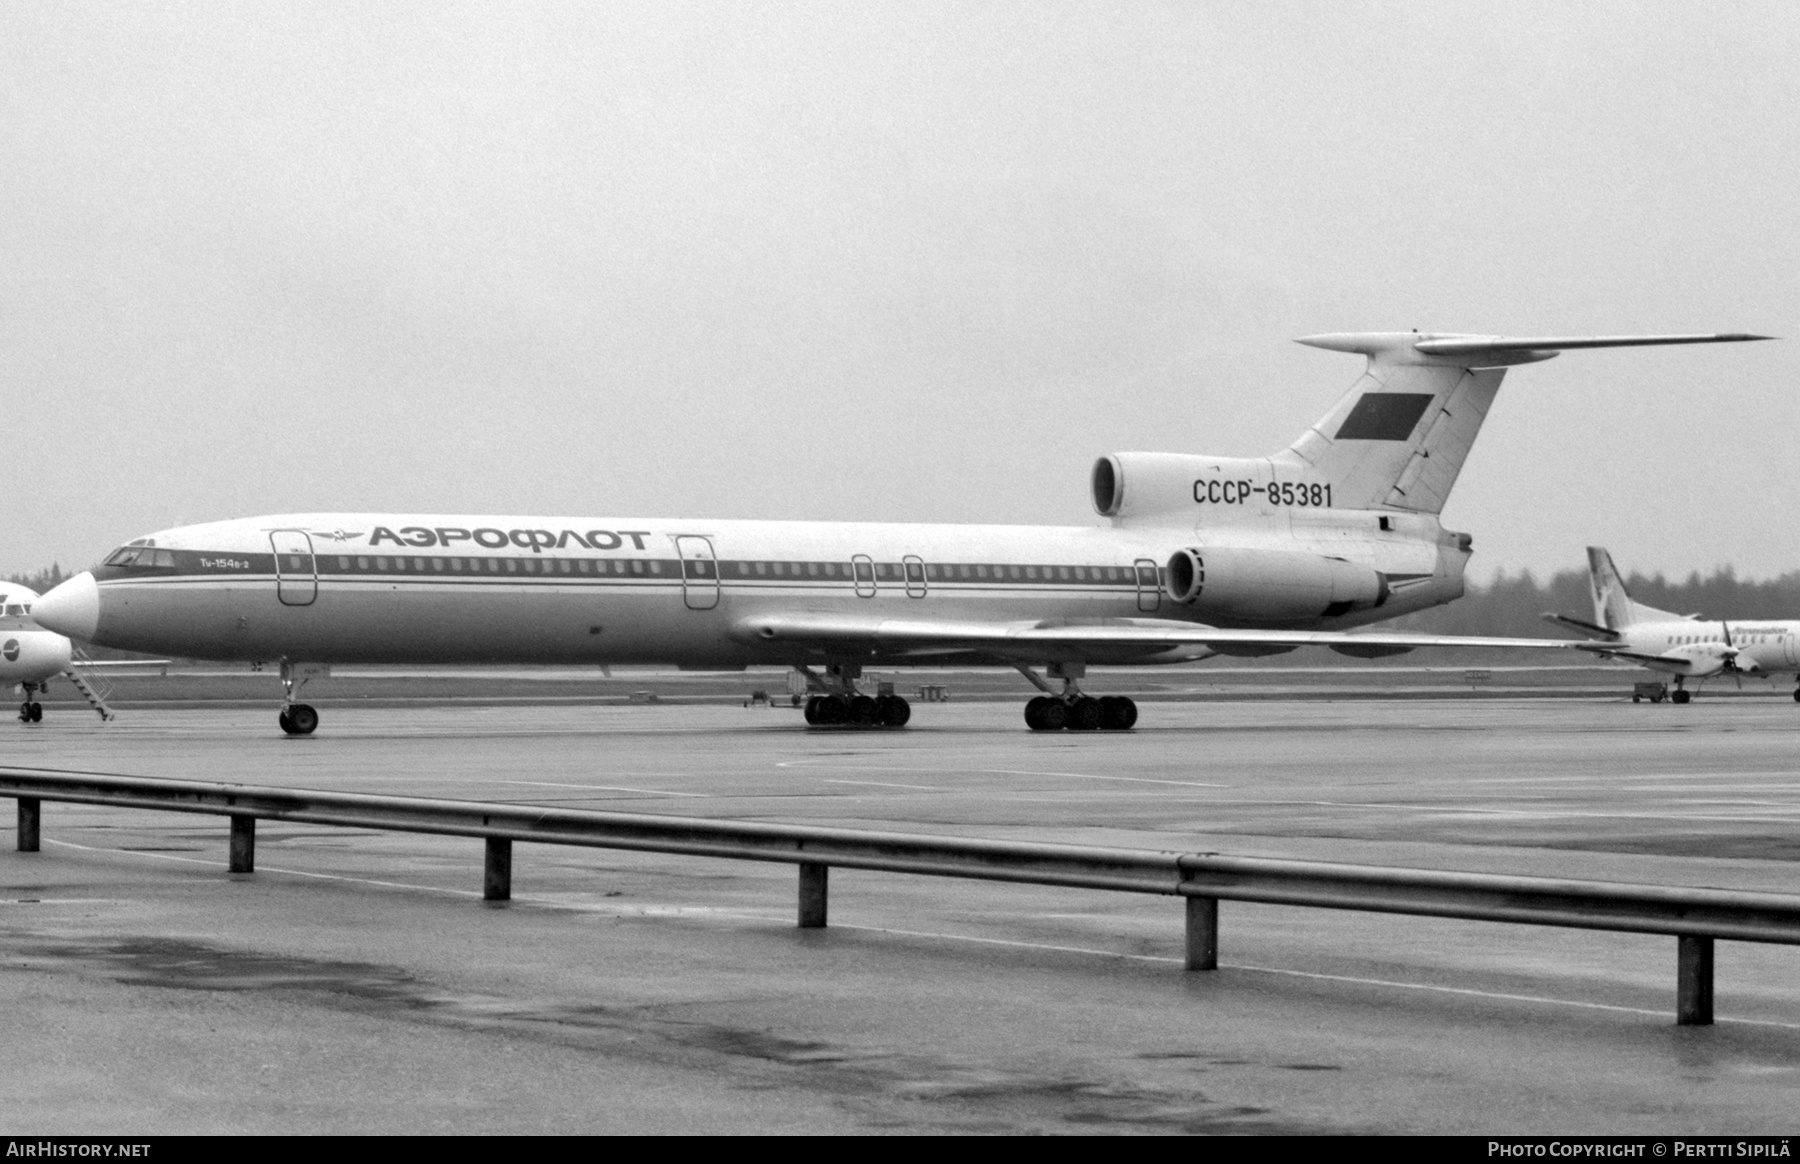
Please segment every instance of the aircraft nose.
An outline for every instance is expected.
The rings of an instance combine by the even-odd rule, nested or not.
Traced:
[[[99,599],[97,583],[91,573],[83,572],[62,583],[34,601],[31,615],[41,626],[73,639],[90,640],[97,629],[99,615]]]

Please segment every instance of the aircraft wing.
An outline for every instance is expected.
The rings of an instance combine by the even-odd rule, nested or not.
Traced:
[[[1620,644],[1601,641],[1581,641],[1568,644],[1574,649],[1646,663],[1681,666],[1693,666],[1696,660],[1685,656],[1659,655],[1633,651],[1625,648]]]
[[[1018,661],[1071,660],[1089,657],[1151,656],[1186,647],[1251,647],[1352,646],[1382,648],[1455,647],[1495,649],[1565,649],[1583,644],[1553,639],[1452,636],[1407,633],[1224,629],[1173,620],[1115,619],[1090,622],[991,622],[933,619],[887,619],[811,613],[768,613],[743,619],[735,627],[736,636],[745,641],[787,644],[821,652],[849,652],[920,657],[971,653]]]

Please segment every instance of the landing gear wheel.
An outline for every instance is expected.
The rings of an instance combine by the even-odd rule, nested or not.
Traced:
[[[1673,703],[1680,704],[1685,704],[1689,702],[1691,698],[1691,693],[1687,691],[1678,689],[1670,695]]]
[[[1067,705],[1067,729],[1074,731],[1087,731],[1098,730],[1102,723],[1102,710],[1100,700],[1082,695]]]
[[[1067,725],[1068,715],[1068,705],[1059,699],[1046,696],[1038,696],[1027,703],[1025,711],[1027,726],[1033,731],[1054,731],[1063,729]]]
[[[28,723],[32,722],[30,712],[31,704],[29,700],[21,703],[19,711],[19,719],[21,723]]]
[[[810,726],[817,726],[820,722],[818,710],[822,697],[812,696],[806,699],[804,707],[804,720]]]
[[[27,703],[26,718],[27,722],[36,723],[42,721],[43,711],[41,704],[34,702]]]
[[[869,726],[877,723],[877,710],[876,701],[871,697],[864,695],[856,695],[849,700],[849,722],[858,726]]]
[[[1129,730],[1137,721],[1137,709],[1134,701],[1126,697],[1108,696],[1100,700],[1101,719],[1100,730],[1115,731]]]
[[[284,732],[290,735],[310,735],[318,727],[319,717],[315,709],[309,705],[301,704],[293,704],[283,710],[278,717],[278,722]]]
[[[839,696],[821,696],[815,712],[817,723],[823,726],[839,725],[848,721],[849,715],[848,701]]]
[[[1796,702],[1800,702],[1800,688],[1797,688],[1794,693],[1793,697]]]
[[[884,696],[877,699],[877,722],[882,726],[896,728],[904,726],[910,719],[910,705],[905,698],[897,696]]]

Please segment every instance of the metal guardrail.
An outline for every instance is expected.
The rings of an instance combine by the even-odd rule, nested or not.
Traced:
[[[1202,971],[1217,968],[1219,900],[1670,935],[1677,938],[1677,1022],[1688,1026],[1713,1022],[1713,942],[1720,939],[1800,945],[1800,896],[1495,875],[1186,853],[1039,844],[538,807],[498,803],[382,796],[19,768],[0,768],[0,794],[18,801],[18,850],[38,851],[42,800],[230,817],[229,869],[252,873],[257,819],[485,838],[484,898],[510,898],[513,841],[793,863],[799,867],[798,925],[813,929],[827,924],[828,872],[831,866],[1178,896],[1186,901],[1186,969]]]

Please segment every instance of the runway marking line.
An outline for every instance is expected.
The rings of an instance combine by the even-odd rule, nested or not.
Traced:
[[[1229,788],[1235,786],[1230,784],[1133,777],[1047,771],[986,768],[969,768],[956,771],[987,774],[1000,774],[1126,782],[1133,782],[1186,787],[1213,788]],[[841,770],[876,772],[925,772],[940,774],[944,769],[907,766],[840,765]],[[780,768],[812,767],[823,761],[801,760],[778,762],[776,766]]]
[[[1419,983],[1415,983],[1221,962],[1219,968],[1348,984],[1659,1017],[1667,1016],[1665,1010]],[[1167,956],[1134,954],[1083,947],[833,922],[832,929],[1091,956],[1108,959],[1182,966],[1184,959]],[[629,916],[678,916],[704,919],[712,916],[788,925],[790,917],[707,907],[604,906],[597,903],[573,903],[521,895],[514,902],[577,912],[606,912]],[[263,866],[261,872],[471,898],[483,897],[477,892]],[[218,861],[139,851],[105,848],[52,839],[43,843],[82,851],[216,866]],[[1800,1022],[1718,1016],[1715,1023],[1800,1030]]]
[[[712,798],[712,794],[708,794],[628,787],[514,780],[501,780],[492,782],[503,785],[559,788],[589,791],[618,791],[642,794],[691,798]]]
[[[878,787],[939,792],[955,792],[960,790],[935,786],[920,786],[892,783],[835,779],[824,778],[822,783]]]

